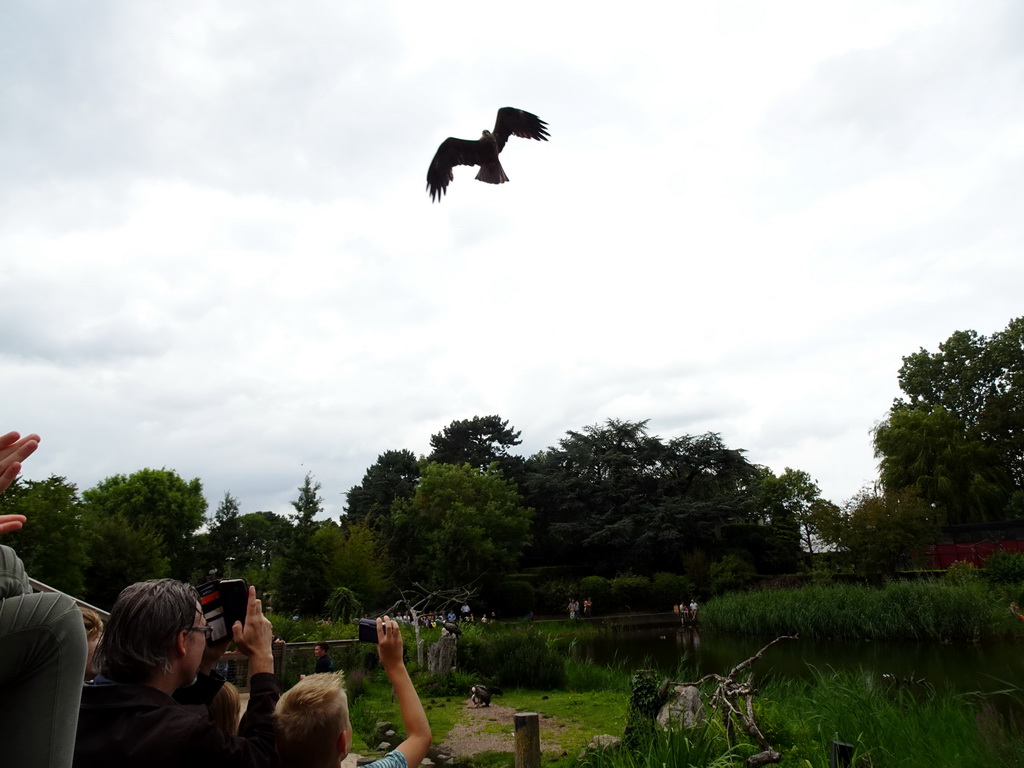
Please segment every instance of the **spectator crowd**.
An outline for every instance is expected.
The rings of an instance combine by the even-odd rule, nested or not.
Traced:
[[[333,672],[327,644],[319,648],[317,670],[283,694],[273,666],[273,630],[251,585],[244,620],[234,622],[230,636],[214,642],[199,595],[193,586],[169,578],[127,585],[113,605],[105,627],[96,612],[80,608],[70,597],[59,593],[33,593],[22,563],[11,547],[0,545],[0,738],[4,765],[28,768],[90,768],[104,766],[159,768],[175,766],[231,768],[332,768],[340,765],[352,747],[352,732],[341,672]],[[417,768],[431,745],[431,730],[403,660],[402,637],[396,622],[386,616],[376,621],[378,655],[397,696],[407,738],[372,766],[376,768]],[[0,437],[0,493],[7,489],[40,443],[39,435],[11,432]],[[249,696],[243,717],[238,690],[215,670],[231,643],[248,659]],[[22,515],[0,515],[0,534],[17,530],[27,521]]]

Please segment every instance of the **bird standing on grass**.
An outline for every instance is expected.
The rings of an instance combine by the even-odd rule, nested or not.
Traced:
[[[480,706],[489,707],[492,695],[503,695],[502,689],[493,686],[489,688],[479,685],[475,685],[470,688],[471,698],[475,708],[479,708]]]
[[[480,170],[475,179],[494,184],[499,184],[509,181],[498,158],[510,135],[543,141],[548,141],[547,123],[531,113],[511,107],[505,107],[498,110],[493,132],[484,130],[480,139],[468,140],[449,137],[439,147],[430,165],[427,175],[427,185],[432,201],[439,201],[446,192],[449,182],[453,181],[453,168],[458,165],[480,165]]]

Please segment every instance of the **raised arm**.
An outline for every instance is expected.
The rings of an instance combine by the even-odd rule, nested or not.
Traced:
[[[397,748],[405,757],[409,768],[417,768],[426,755],[431,745],[432,735],[425,713],[403,661],[403,642],[398,623],[386,616],[377,620],[378,648],[381,662],[396,693],[407,737]]]

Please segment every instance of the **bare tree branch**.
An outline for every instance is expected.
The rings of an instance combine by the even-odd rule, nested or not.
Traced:
[[[756,724],[752,699],[760,692],[753,685],[753,672],[751,668],[754,662],[761,658],[770,647],[783,640],[799,640],[798,635],[778,637],[749,658],[738,664],[725,677],[715,674],[705,675],[697,681],[683,683],[669,682],[661,687],[665,691],[668,686],[699,687],[710,680],[718,683],[709,697],[709,705],[721,715],[730,744],[734,736],[736,726],[740,725],[747,734],[763,751],[746,759],[748,768],[757,768],[767,764],[780,762],[781,755],[773,749]],[[747,671],[746,679],[742,681],[736,679],[743,671]]]
[[[479,594],[479,590],[473,587],[475,580],[466,585],[448,589],[431,589],[417,582],[412,582],[408,588],[398,590],[401,596],[385,613],[390,616],[408,612],[411,618],[416,639],[417,661],[421,668],[424,662],[423,653],[423,642],[420,635],[420,625],[419,618],[421,614],[445,611],[449,607],[466,603]]]

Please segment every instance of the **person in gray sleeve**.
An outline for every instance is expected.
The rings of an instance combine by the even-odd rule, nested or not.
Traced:
[[[49,768],[69,768],[72,764],[78,709],[86,663],[87,643],[81,612],[72,598],[59,593],[33,593],[22,562],[13,549],[0,544],[0,753],[4,765]],[[21,468],[21,463],[39,446],[39,436],[33,434],[22,438],[16,431],[0,436],[0,494],[11,485]],[[17,530],[27,521],[23,515],[0,515],[0,534]]]

